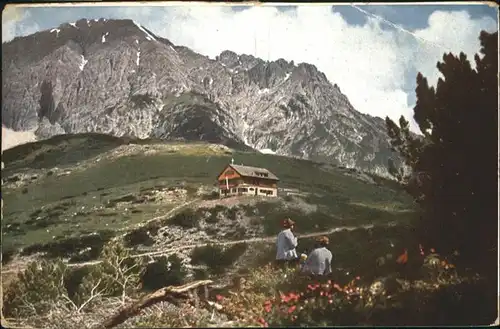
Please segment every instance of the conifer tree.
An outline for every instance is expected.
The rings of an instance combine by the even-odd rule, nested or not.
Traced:
[[[422,215],[418,226],[421,239],[431,246],[448,253],[458,251],[468,266],[473,266],[496,276],[498,243],[497,188],[497,165],[498,79],[498,31],[492,34],[482,31],[479,38],[481,45],[480,54],[475,56],[476,68],[472,68],[471,64],[463,52],[456,56],[450,53],[444,54],[442,62],[437,62],[437,68],[442,74],[435,89],[420,72],[417,76],[416,103],[414,110],[414,118],[423,136],[411,134],[408,121],[402,116],[399,121],[399,126],[387,117],[386,125],[392,148],[400,154],[412,172],[401,180],[422,208]],[[392,173],[398,171],[390,164]]]

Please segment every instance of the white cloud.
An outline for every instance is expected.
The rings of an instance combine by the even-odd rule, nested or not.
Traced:
[[[428,19],[428,27],[408,33],[386,26],[382,30],[380,19],[369,17],[363,26],[349,25],[340,13],[331,10],[331,6],[321,5],[298,6],[296,10],[279,11],[276,7],[262,5],[234,13],[228,6],[191,5],[187,6],[169,7],[115,7],[112,16],[134,19],[157,34],[167,38],[176,44],[187,46],[200,53],[213,57],[227,49],[240,53],[252,54],[267,60],[285,59],[314,64],[324,73],[332,83],[337,83],[356,109],[364,113],[382,117],[388,116],[396,120],[403,114],[410,120],[413,129],[418,129],[412,119],[412,104],[408,104],[408,95],[414,93],[415,71],[421,72],[435,82],[438,75],[436,64],[447,50],[457,53],[464,51],[470,58],[479,48],[478,36],[481,29],[496,30],[496,22],[491,18],[472,19],[466,11],[458,12],[435,11]],[[361,7],[368,11],[370,7]]]
[[[415,31],[415,34],[422,38],[426,39],[444,46],[447,52],[451,52],[456,55],[463,51],[466,54],[473,67],[475,67],[474,54],[478,52],[480,47],[479,39],[479,34],[481,30],[486,30],[490,32],[497,30],[497,23],[492,19],[488,17],[472,20],[469,14],[465,11],[455,12],[435,11],[429,16],[428,23],[429,26],[425,29]],[[443,54],[445,50],[434,47],[424,46],[415,57],[415,65],[422,74],[427,77],[430,83],[435,85],[438,79],[441,75],[436,66],[437,61],[442,59]]]
[[[7,128],[2,125],[2,139],[1,146],[2,152],[7,149],[11,148],[18,145],[36,141],[36,137],[33,131],[15,131],[11,129]]]
[[[457,53],[464,50],[470,58],[479,48],[478,36],[481,29],[494,30],[497,22],[490,18],[473,19],[465,12],[453,12],[435,11],[429,18],[429,27],[414,32],[416,36],[391,28],[382,29],[380,20],[369,17],[363,26],[350,26],[339,13],[332,12],[330,6],[298,6],[297,10],[281,11],[274,7],[258,6],[236,13],[229,11],[227,7],[197,6],[170,8],[164,18],[150,23],[153,30],[168,38],[175,43],[185,45],[212,58],[226,49],[255,55],[264,59],[275,60],[279,58],[315,64],[333,83],[337,83],[356,109],[364,113],[382,117],[388,116],[396,120],[403,114],[411,121],[413,130],[418,130],[412,118],[413,104],[408,104],[408,85],[414,86],[415,80],[414,72],[410,77],[409,72],[420,71],[434,82],[438,74],[436,64],[446,50]],[[430,41],[423,42],[414,36]]]
[[[30,14],[22,8],[11,5],[5,8],[2,13],[2,42],[8,42],[16,36],[21,35],[28,35],[36,32],[40,30],[39,26],[35,23],[31,22]]]
[[[15,37],[16,31],[17,22],[22,19],[22,15],[18,7],[10,6],[6,6],[2,13],[2,42],[8,41]]]

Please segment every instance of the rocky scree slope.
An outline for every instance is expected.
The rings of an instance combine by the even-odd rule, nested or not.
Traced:
[[[219,143],[235,148],[249,148],[319,161],[326,161],[384,174],[390,152],[383,120],[357,112],[337,85],[332,85],[314,65],[303,63],[296,65],[283,59],[267,62],[249,55],[238,55],[230,51],[224,51],[214,60],[158,36],[131,20],[82,20],[75,23],[63,24],[55,29],[43,31],[2,44],[2,122],[5,127],[20,131],[33,130],[39,138],[46,138],[57,134],[91,132],[142,138],[201,140]]]

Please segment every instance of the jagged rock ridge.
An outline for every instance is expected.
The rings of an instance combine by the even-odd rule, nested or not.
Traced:
[[[248,146],[266,152],[331,162],[384,174],[390,152],[383,120],[357,112],[337,85],[332,85],[323,73],[313,65],[302,63],[297,65],[283,59],[267,62],[253,56],[224,51],[213,60],[182,46],[177,46],[130,20],[81,20],[54,28],[25,37],[19,37],[2,45],[2,124],[17,131],[35,130],[36,135],[42,138],[64,133],[97,132],[121,136],[165,138],[201,139],[233,146]]]

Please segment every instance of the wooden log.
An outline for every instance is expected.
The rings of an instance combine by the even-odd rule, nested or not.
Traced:
[[[116,314],[102,322],[103,323],[96,328],[105,328],[107,329],[112,328],[122,323],[131,317],[138,315],[140,311],[154,304],[165,300],[173,303],[178,304],[180,300],[185,300],[189,299],[188,292],[199,287],[208,285],[213,282],[210,280],[199,280],[180,286],[171,286],[162,288],[146,296],[134,303],[123,308]]]

